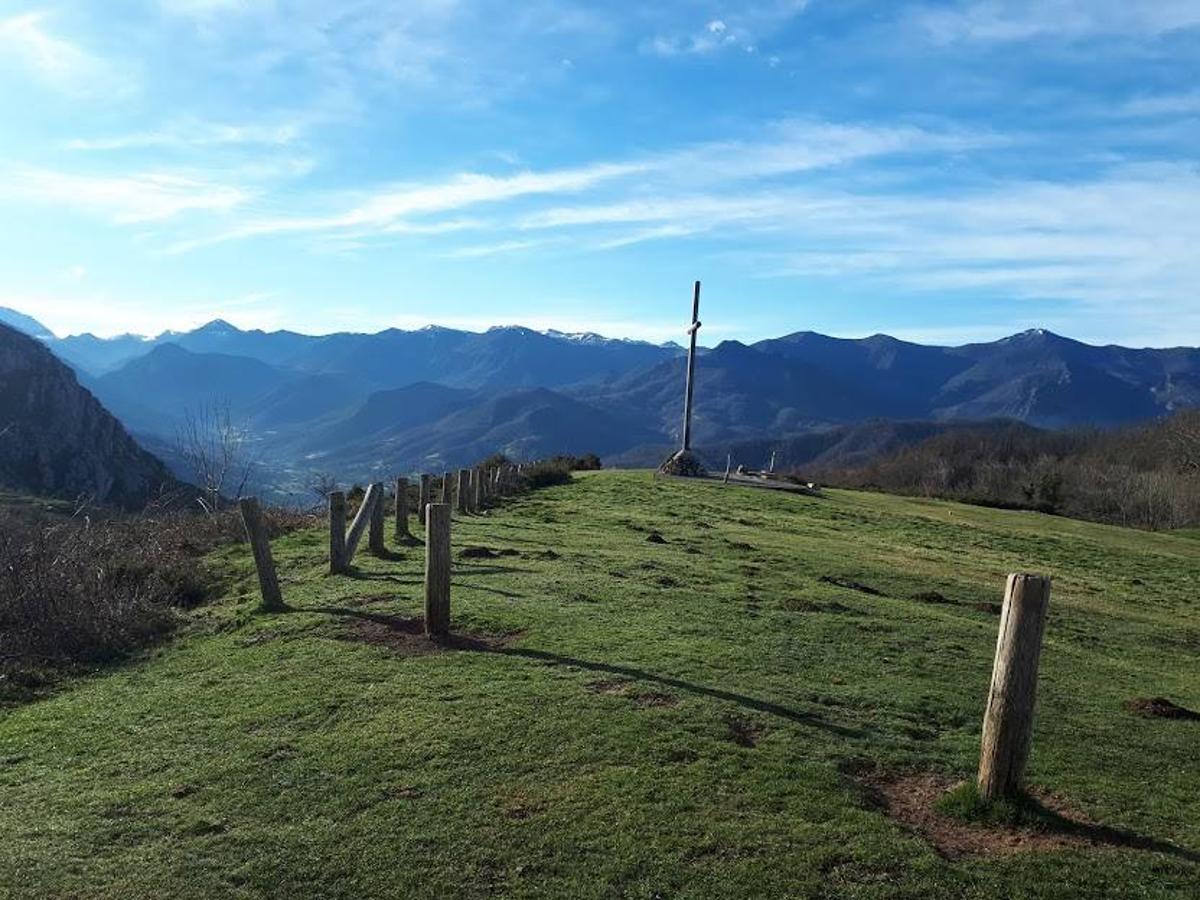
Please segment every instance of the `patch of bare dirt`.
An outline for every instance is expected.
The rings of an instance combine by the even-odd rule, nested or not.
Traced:
[[[635,681],[628,679],[604,679],[591,682],[586,685],[586,689],[594,693],[628,698],[634,705],[640,708],[673,707],[678,705],[678,698],[674,695],[666,692],[637,690]]]
[[[616,695],[620,696],[628,693],[632,686],[633,682],[627,679],[606,679],[591,682],[586,685],[587,690],[597,693],[609,695]]]
[[[399,655],[408,656],[418,656],[454,650],[465,650],[495,652],[507,646],[521,634],[483,634],[455,631],[443,638],[434,638],[424,634],[424,617],[373,616],[355,621],[345,633],[346,640],[386,647]]]
[[[767,731],[767,727],[761,722],[755,720],[735,717],[727,720],[728,739],[743,747],[752,748],[756,746]]]
[[[1125,703],[1126,710],[1145,717],[1195,721],[1200,719],[1200,713],[1184,708],[1163,697],[1131,699]]]
[[[887,815],[926,840],[945,858],[952,860],[976,856],[993,857],[1032,852],[1047,852],[1080,847],[1116,846],[1155,850],[1190,857],[1191,853],[1168,843],[1099,825],[1071,807],[1062,797],[1043,791],[1032,791],[1029,798],[1039,809],[1039,817],[1029,824],[1012,827],[967,822],[941,812],[935,807],[938,801],[961,782],[939,773],[893,775],[871,772],[858,775],[856,781],[867,790],[869,801]]]

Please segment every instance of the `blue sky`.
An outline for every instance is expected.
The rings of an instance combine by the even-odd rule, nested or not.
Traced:
[[[881,332],[951,344],[1042,326],[1090,341],[1146,345],[1200,344],[1200,0],[966,0],[910,3],[855,0],[668,0],[654,4],[476,0],[107,0],[0,1],[0,303],[37,316],[58,333],[152,333],[223,317],[241,326],[319,331],[441,324],[470,328],[515,323],[661,340],[681,337],[693,278],[704,279],[704,340],[753,339],[804,329],[851,336]]]

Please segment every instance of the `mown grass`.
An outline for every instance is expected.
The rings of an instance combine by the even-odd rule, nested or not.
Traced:
[[[420,612],[421,547],[398,547],[394,560],[360,556],[357,577],[326,577],[323,533],[305,530],[275,542],[290,613],[255,615],[254,577],[245,547],[224,548],[210,561],[230,573],[227,600],[198,611],[189,632],[168,647],[39,702],[0,714],[0,895],[65,897],[376,896],[744,897],[1192,897],[1200,893],[1200,723],[1139,718],[1121,706],[1130,697],[1164,696],[1200,708],[1200,556],[1194,539],[937,502],[837,491],[822,499],[652,479],[648,473],[600,473],[521,498],[484,517],[455,521],[454,542],[520,554],[455,561],[453,619],[456,630],[509,637],[497,652],[462,650],[409,656],[353,637]],[[849,773],[864,769],[973,773],[1005,573],[1045,571],[1055,577],[1029,781],[1062,795],[1095,823],[1158,842],[1161,852],[1117,846],[950,862],[874,808]]]

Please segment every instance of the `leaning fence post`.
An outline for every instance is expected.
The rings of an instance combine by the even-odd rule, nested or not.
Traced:
[[[346,498],[344,492],[336,491],[329,494],[329,568],[330,574],[338,574],[343,571],[345,554],[346,522]]]
[[[368,487],[359,510],[350,526],[345,539],[345,548],[341,562],[341,573],[348,571],[362,537],[372,519],[375,505],[382,502],[382,484],[374,483]]]
[[[1002,610],[990,691],[983,724],[978,784],[981,797],[989,801],[1018,794],[1028,759],[1032,734],[1038,669],[1051,583],[1048,577],[1026,574],[1009,574]]]
[[[426,516],[425,509],[431,499],[431,476],[423,473],[420,477],[418,507],[418,519],[423,526],[426,521]]]
[[[384,536],[385,520],[384,499],[384,487],[381,482],[378,486],[378,495],[371,511],[368,545],[370,552],[376,556],[383,556],[387,553]]]
[[[451,517],[449,504],[435,503],[427,507],[426,536],[425,602],[425,630],[429,636],[442,637],[449,633],[450,605],[450,568],[451,564],[450,535]]]
[[[395,487],[396,492],[395,501],[395,537],[399,540],[407,540],[410,536],[408,517],[408,479],[403,477],[397,477]]]
[[[266,528],[263,521],[259,501],[255,498],[244,498],[238,501],[248,539],[250,543],[258,576],[262,598],[261,608],[266,611],[281,611],[284,607]]]
[[[457,474],[457,509],[460,514],[466,514],[470,511],[469,496],[469,471],[465,469],[460,469]]]

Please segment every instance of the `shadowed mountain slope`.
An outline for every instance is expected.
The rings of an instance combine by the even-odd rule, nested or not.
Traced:
[[[87,498],[94,502],[136,508],[176,483],[161,462],[138,446],[121,425],[77,380],[74,374],[40,342],[5,325],[0,325],[0,484],[11,490],[68,499]]]

